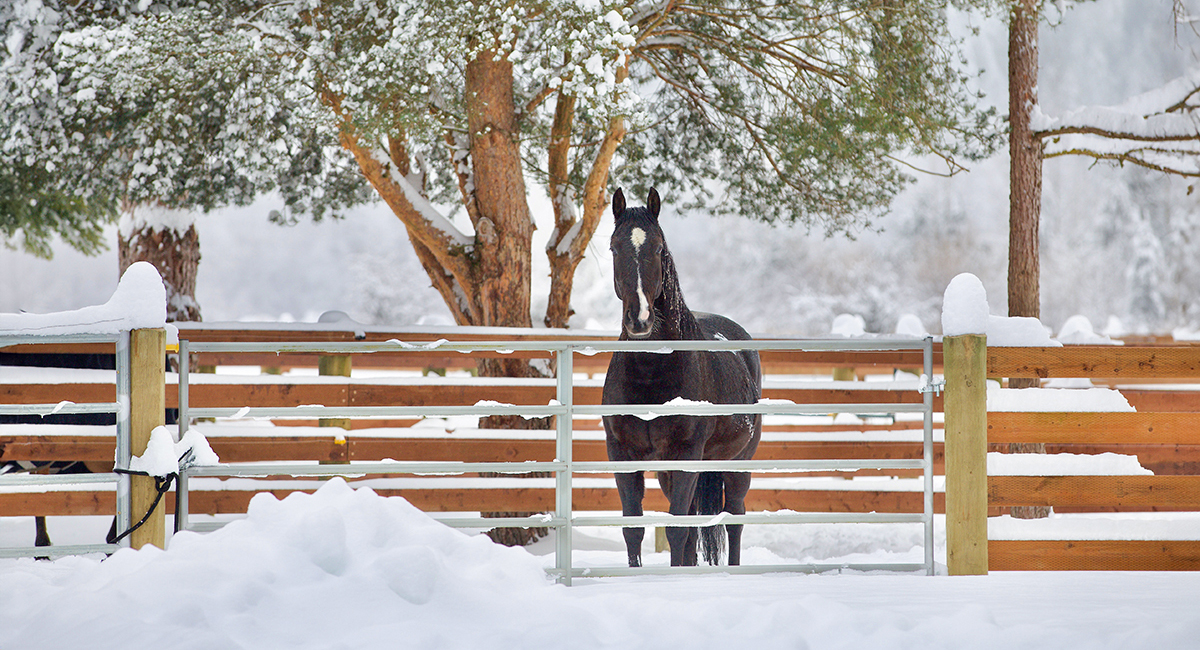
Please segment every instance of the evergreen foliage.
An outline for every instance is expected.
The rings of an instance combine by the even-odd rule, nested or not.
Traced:
[[[942,2],[886,0],[790,2],[555,2],[345,0],[158,2],[111,0],[83,5],[21,0],[0,16],[9,49],[0,118],[0,157],[50,171],[63,187],[80,193],[123,192],[129,199],[208,209],[278,189],[294,214],[327,215],[370,196],[337,143],[347,125],[371,140],[402,139],[415,159],[426,191],[444,200],[454,197],[455,136],[464,130],[463,63],[481,48],[499,44],[498,54],[513,62],[525,157],[534,178],[546,178],[545,152],[552,116],[545,100],[561,92],[578,98],[570,183],[582,189],[600,135],[615,114],[629,118],[631,131],[615,162],[615,173],[639,195],[647,185],[692,196],[692,205],[774,221],[821,225],[831,232],[866,225],[909,180],[896,157],[931,154],[941,157],[951,170],[992,150],[996,131],[992,114],[978,108],[967,89],[946,25]]]
[[[103,226],[116,220],[115,202],[109,196],[95,195],[87,199],[50,189],[53,185],[48,173],[29,167],[12,167],[0,172],[0,232],[9,248],[20,248],[26,252],[45,259],[53,258],[52,244],[56,235],[69,245],[86,254],[94,254],[106,249]]]

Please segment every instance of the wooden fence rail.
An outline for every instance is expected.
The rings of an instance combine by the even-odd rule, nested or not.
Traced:
[[[985,357],[988,377],[1094,377],[1111,385],[1140,384],[1146,380],[1192,382],[1200,377],[1200,346],[1072,346],[1061,348],[976,348],[945,340],[947,375],[946,430],[948,563],[951,573],[982,573],[991,570],[1072,569],[1095,570],[1200,570],[1200,540],[988,540],[986,526],[979,525],[981,512],[1014,506],[1052,506],[1057,512],[1136,511],[1200,511],[1200,464],[1195,461],[1200,444],[1200,391],[1121,387],[1121,393],[1139,412],[1099,413],[1061,412],[1039,413],[988,412],[975,386],[979,373],[967,376],[950,369],[977,364]],[[1138,455],[1143,467],[1153,470],[1154,476],[992,476],[979,481],[986,473],[983,457],[987,448],[1016,442],[1045,443],[1048,450],[1093,453],[1110,450]],[[964,500],[974,504],[959,512],[957,504]],[[969,420],[964,428],[952,423]],[[975,395],[964,402],[960,396]]]

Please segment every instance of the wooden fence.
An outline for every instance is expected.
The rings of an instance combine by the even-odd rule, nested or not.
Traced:
[[[972,574],[996,570],[1200,570],[1200,540],[1086,539],[988,540],[985,510],[1021,506],[1052,506],[1056,512],[1200,511],[1200,478],[1196,472],[1200,448],[1200,392],[1164,387],[1120,389],[1137,412],[987,412],[982,382],[986,377],[1089,378],[1100,384],[1136,384],[1147,380],[1186,383],[1200,378],[1200,346],[1074,346],[1059,348],[987,348],[982,337],[956,337],[945,339],[946,384],[947,542],[950,573]],[[1102,450],[1137,455],[1143,466],[1154,470],[1154,476],[987,476],[986,451],[1010,443],[1046,443],[1049,451],[1098,452]]]
[[[957,562],[959,532],[949,558],[952,572],[1033,568],[1152,569],[1200,568],[1200,542],[1135,542],[1079,540],[986,540],[986,518],[1014,505],[1052,505],[1057,512],[1200,510],[1200,392],[1154,383],[1168,380],[1182,383],[1200,378],[1200,346],[1139,345],[1122,347],[980,348],[987,362],[978,364],[988,377],[1090,377],[1095,382],[1147,384],[1120,390],[1139,413],[985,413],[967,426],[984,429],[969,452],[972,457],[1010,442],[1045,442],[1049,453],[1133,453],[1155,477],[987,477],[984,465],[982,539],[977,520],[968,539],[985,554],[964,569]],[[226,462],[266,460],[457,460],[461,461],[546,460],[554,458],[554,440],[473,436],[425,437],[397,435],[395,429],[413,426],[413,420],[355,420],[348,429],[317,434],[277,425],[269,435],[212,435],[208,440]],[[543,405],[555,396],[552,382],[447,382],[436,379],[398,383],[357,379],[299,383],[282,378],[220,378],[201,382],[193,372],[189,406],[274,406],[471,405],[481,400]],[[915,353],[762,352],[767,382],[764,397],[801,403],[907,403],[921,400],[915,391],[872,387],[870,382],[826,382],[806,387],[771,380],[790,375],[857,376],[919,371],[922,359]],[[919,423],[866,421],[854,424],[784,424],[769,426],[758,459],[859,458],[920,459],[919,435],[903,441],[825,440],[832,431],[852,431],[860,438],[919,428]],[[746,502],[750,511],[787,509],[805,512],[922,512],[920,491],[755,488]],[[516,490],[377,488],[381,494],[400,494],[427,511],[547,510],[553,507],[553,488],[535,487]],[[208,327],[200,324],[184,326],[182,336],[194,341],[435,341],[452,335],[438,330],[402,331]],[[113,444],[111,437],[0,429],[0,460],[112,460]],[[0,493],[0,512],[8,516],[112,513],[112,499],[92,491]],[[0,405],[112,400],[111,383],[6,383],[0,375]],[[193,489],[189,510],[194,514],[243,512],[254,491],[271,491],[281,496],[302,486],[264,481],[245,488]],[[318,366],[315,355],[214,353],[200,356],[201,366],[258,366],[269,372]],[[407,370],[473,369],[475,357],[431,351],[404,356]],[[577,420],[573,457],[579,461],[605,459],[598,421]],[[576,488],[574,506],[581,510],[615,510],[619,502],[613,488]],[[396,369],[397,357],[379,354],[355,357],[355,370]],[[604,373],[608,355],[576,356],[576,373]],[[577,386],[575,404],[599,403],[599,383]],[[495,340],[497,332],[454,329],[455,340]],[[912,477],[916,470],[861,470],[855,477],[879,474]],[[505,332],[501,338],[569,336],[561,333]],[[660,493],[647,491],[647,508],[666,510]],[[165,407],[176,407],[177,387],[166,384]],[[935,444],[935,472],[943,473],[943,446]],[[935,350],[935,374],[943,371],[940,345]],[[947,508],[939,492],[934,508],[941,513]],[[948,367],[947,392],[958,389]],[[946,413],[948,441],[954,415]],[[963,408],[985,410],[976,400]],[[972,512],[978,520],[978,487]],[[59,351],[89,351],[77,346]],[[934,410],[944,409],[940,396]]]

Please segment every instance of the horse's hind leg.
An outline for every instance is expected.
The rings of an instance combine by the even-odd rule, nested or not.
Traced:
[[[643,512],[642,505],[645,487],[643,471],[642,472],[616,473],[615,477],[619,496],[621,500],[623,516],[642,516]],[[626,543],[629,567],[642,567],[641,554],[641,546],[645,531],[644,527],[625,527],[622,532]]]
[[[744,500],[750,485],[751,474],[747,472],[725,472],[723,476],[725,485],[725,504],[724,511],[734,514],[746,514]],[[743,528],[743,524],[727,524],[726,529],[728,544],[728,566],[735,566],[740,565],[740,553],[741,539]]]
[[[48,534],[47,523],[44,516],[35,516],[35,547],[47,547],[51,546],[51,541]],[[49,556],[36,556],[35,559],[40,560],[50,560]]]
[[[35,547],[46,547],[51,545],[51,541],[49,537],[46,520],[44,516],[35,516]]]
[[[669,513],[673,515],[683,515],[696,514],[694,497],[699,474],[694,472],[671,471],[660,473],[660,484],[666,482],[665,490],[670,504]],[[697,562],[697,547],[698,533],[696,527],[668,527],[666,533],[670,549],[672,566],[695,566]]]

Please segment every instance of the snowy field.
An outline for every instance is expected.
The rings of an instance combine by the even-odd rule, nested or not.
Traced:
[[[1193,599],[1200,590],[1200,573],[1016,572],[973,577],[843,573],[578,579],[573,587],[556,586],[543,569],[553,563],[552,538],[528,550],[507,548],[439,524],[399,498],[384,498],[335,480],[314,495],[295,495],[280,501],[264,494],[254,499],[248,516],[208,534],[184,533],[173,538],[168,549],[123,550],[103,562],[94,557],[0,560],[0,648],[490,648],[540,647],[619,648],[945,648],[1195,648],[1200,640],[1200,616]],[[784,531],[764,526],[747,528],[747,564],[781,560],[861,561],[866,557],[895,561],[920,554],[920,531],[891,525],[809,526]],[[577,562],[620,564],[624,553],[616,529],[577,535]],[[52,532],[62,544],[104,534],[105,518],[52,519]],[[0,544],[28,543],[33,523],[28,519],[4,519]],[[662,554],[650,554],[649,562],[666,562]]]

